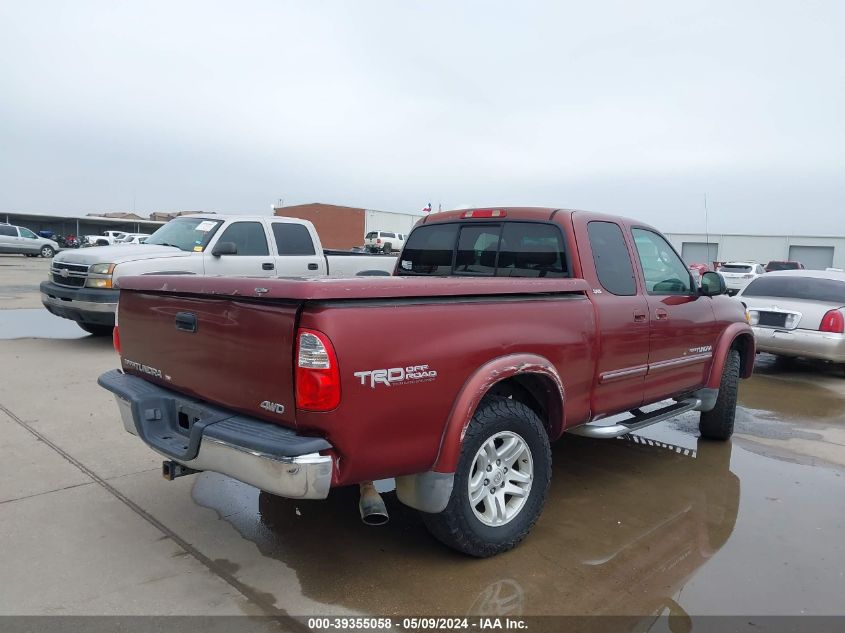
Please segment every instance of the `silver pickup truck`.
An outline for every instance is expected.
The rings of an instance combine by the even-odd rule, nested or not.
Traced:
[[[142,244],[106,246],[64,251],[54,257],[47,280],[40,285],[42,303],[53,314],[76,321],[82,329],[96,335],[111,335],[119,292],[119,277],[128,275],[163,274],[269,278],[288,277],[346,276],[390,274],[395,266],[396,256],[367,254],[362,252],[323,250],[319,237],[312,223],[301,219],[281,217],[197,215],[176,218],[160,228]]]

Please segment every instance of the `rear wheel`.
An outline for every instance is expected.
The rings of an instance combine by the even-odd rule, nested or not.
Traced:
[[[551,477],[551,455],[549,441],[541,420],[531,409],[513,400],[498,397],[488,399],[474,415],[464,437],[451,495],[445,510],[437,514],[423,513],[424,523],[433,536],[450,547],[475,557],[488,557],[511,549],[526,536],[538,518],[543,506]]]
[[[113,331],[113,326],[80,322],[78,322],[78,325],[87,332],[95,336],[111,336]]]
[[[392,244],[388,244],[390,243],[386,244],[385,244],[383,248],[383,253],[388,254],[390,254],[392,251]]]
[[[715,407],[710,411],[702,412],[700,416],[699,430],[703,438],[719,440],[727,440],[733,435],[740,370],[740,356],[738,350],[732,348],[728,353],[724,367],[718,395]]]

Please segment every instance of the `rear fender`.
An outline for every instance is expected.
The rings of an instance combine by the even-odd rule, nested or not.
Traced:
[[[564,389],[558,373],[551,362],[542,356],[531,354],[513,354],[494,359],[479,368],[465,383],[454,403],[444,430],[438,456],[431,470],[441,473],[453,473],[456,469],[463,439],[467,428],[480,402],[492,387],[500,381],[521,374],[538,374],[547,378],[554,384],[560,401],[560,407],[550,407],[550,411],[558,410],[561,415],[552,415],[549,421],[549,437],[554,438],[560,436],[563,421],[562,408],[564,400]]]
[[[752,328],[745,322],[736,322],[731,324],[723,331],[715,347],[709,378],[706,385],[707,388],[716,389],[720,387],[722,375],[728,352],[734,346],[738,347],[741,355],[741,378],[749,378],[752,374],[755,356],[755,346]]]

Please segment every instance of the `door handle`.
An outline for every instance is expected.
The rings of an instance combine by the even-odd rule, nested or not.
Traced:
[[[274,268],[274,264],[272,263],[263,263],[262,265],[262,269],[265,270],[273,270]]]
[[[669,319],[669,315],[667,311],[665,309],[661,308],[657,308],[655,312],[656,314],[656,318],[659,320],[667,320]]]
[[[643,310],[635,310],[633,314],[633,318],[634,322],[645,322],[647,318],[647,313]]]
[[[309,263],[308,266],[308,270],[318,270],[318,264],[314,263]]]

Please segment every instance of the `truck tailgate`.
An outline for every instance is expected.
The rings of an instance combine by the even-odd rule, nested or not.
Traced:
[[[295,412],[293,378],[293,342],[300,301],[267,301],[229,296],[213,295],[198,296],[138,291],[121,291],[118,312],[122,365],[124,371],[178,392],[268,421],[288,426],[295,426]]]

